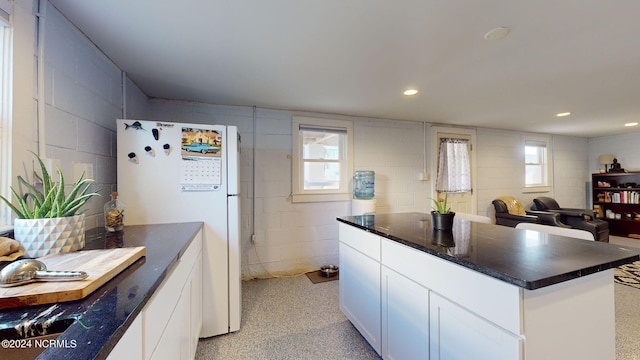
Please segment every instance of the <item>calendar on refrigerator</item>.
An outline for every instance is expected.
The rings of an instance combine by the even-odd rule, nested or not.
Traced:
[[[213,191],[220,190],[221,186],[222,166],[222,136],[221,132],[216,130],[187,127],[183,127],[181,132],[182,152],[180,181],[181,191]]]
[[[214,191],[220,189],[221,179],[221,158],[183,157],[181,168],[181,178],[180,185],[182,191]]]

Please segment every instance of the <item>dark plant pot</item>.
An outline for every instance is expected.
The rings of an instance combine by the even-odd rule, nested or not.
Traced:
[[[452,230],[454,217],[456,212],[451,212],[447,214],[442,214],[432,211],[432,218],[433,228],[437,230]]]

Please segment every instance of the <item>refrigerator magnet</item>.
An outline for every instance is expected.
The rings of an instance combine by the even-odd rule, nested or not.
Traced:
[[[138,164],[138,159],[135,153],[134,152],[130,152],[128,155],[129,161],[134,162],[132,163]]]
[[[125,127],[125,130],[129,130],[127,129],[132,128],[135,130],[146,130],[144,129],[143,129],[142,124],[138,121],[133,122],[135,123],[129,124],[124,123]]]
[[[155,157],[155,151],[149,146],[145,146],[145,148],[144,148],[147,153],[153,157]]]
[[[153,128],[155,129],[152,129],[152,133],[154,138],[156,141],[159,140],[159,130],[157,128]]]
[[[167,143],[168,144],[164,144],[163,147],[164,151],[166,155],[169,155],[171,151],[171,148],[169,144]]]

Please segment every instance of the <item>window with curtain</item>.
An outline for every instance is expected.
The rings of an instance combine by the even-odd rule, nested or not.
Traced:
[[[466,192],[471,191],[471,174],[469,154],[469,141],[465,139],[446,138],[442,138],[439,147],[439,159],[436,186],[437,192]]]

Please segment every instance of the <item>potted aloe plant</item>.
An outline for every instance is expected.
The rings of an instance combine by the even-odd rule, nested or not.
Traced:
[[[448,193],[445,192],[445,196],[444,199],[430,199],[434,202],[433,211],[431,212],[432,216],[433,228],[437,230],[452,230],[455,213],[451,209],[448,203]]]
[[[41,171],[41,176],[34,172],[34,176],[42,183],[42,192],[19,175],[16,179],[27,191],[21,196],[12,186],[11,190],[17,202],[17,206],[5,197],[0,197],[12,210],[18,216],[14,221],[14,237],[24,248],[26,257],[36,257],[63,252],[71,252],[76,251],[84,247],[85,217],[80,211],[87,201],[98,193],[89,191],[93,180],[84,178],[84,173],[73,185],[69,194],[65,193],[65,180],[61,169],[57,169],[60,179],[59,184],[53,181],[40,157],[32,152],[36,159]]]

